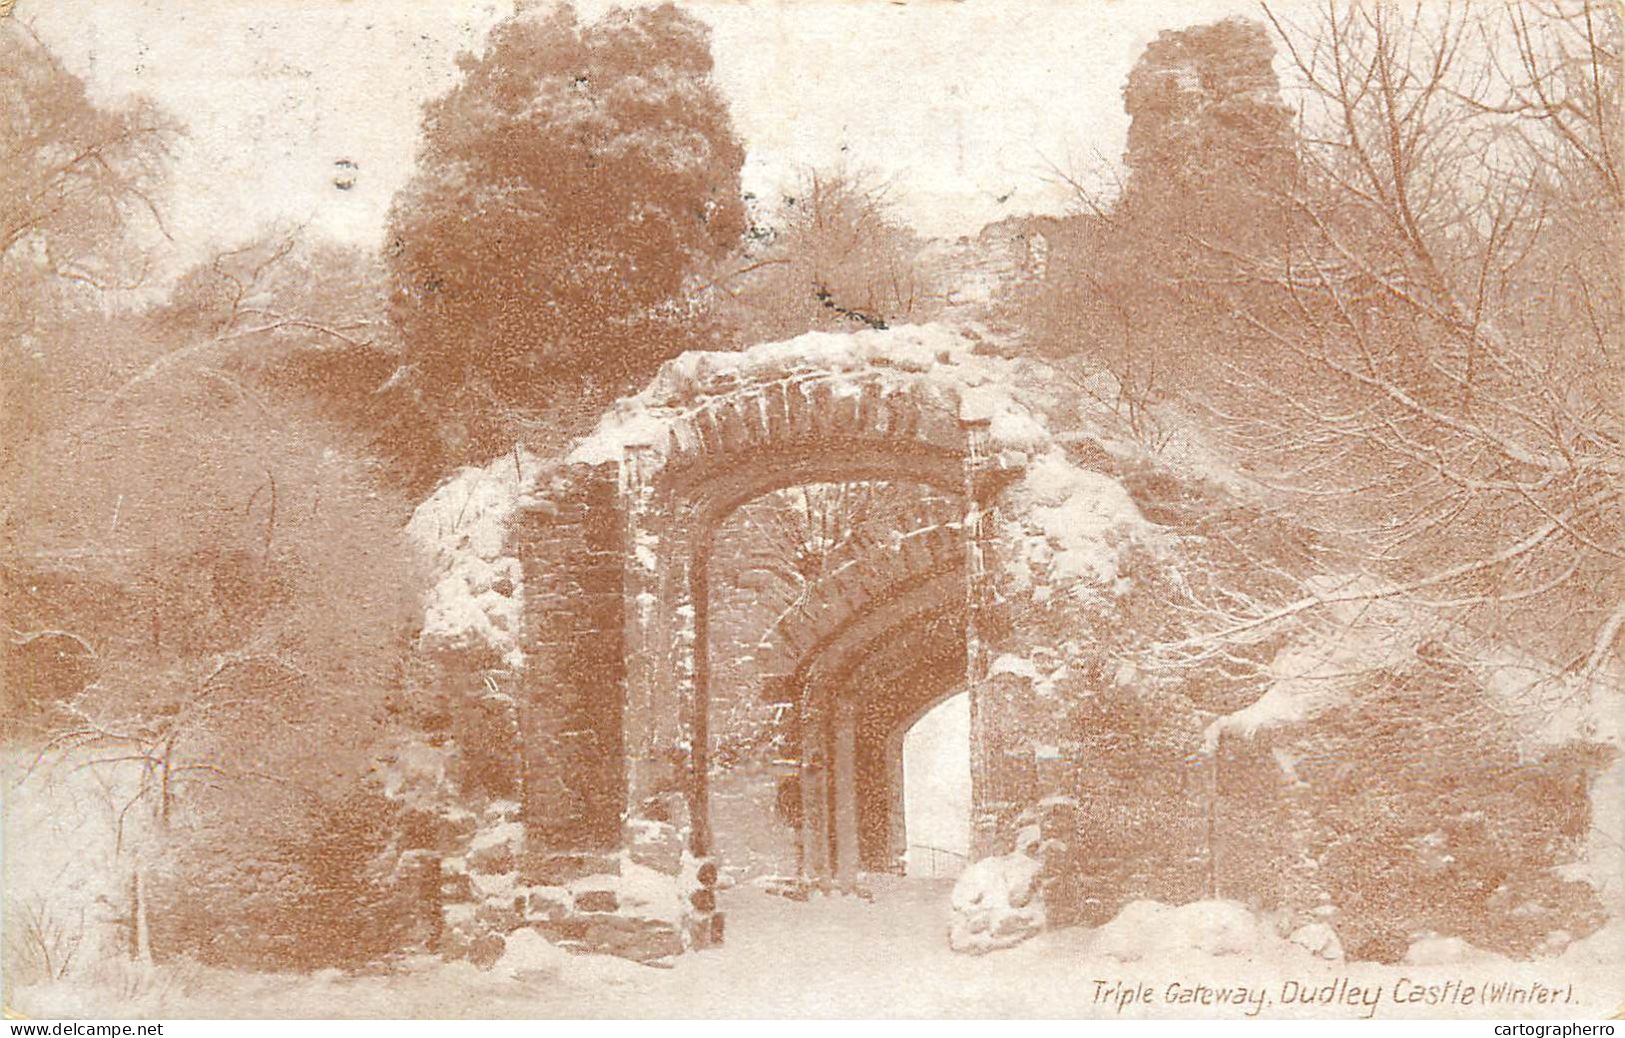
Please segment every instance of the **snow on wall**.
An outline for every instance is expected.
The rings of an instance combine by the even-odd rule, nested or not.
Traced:
[[[628,446],[649,446],[657,464],[670,439],[665,432],[705,403],[753,385],[791,378],[830,381],[837,395],[859,392],[859,381],[880,381],[888,391],[916,390],[919,399],[954,409],[961,420],[987,420],[993,465],[1020,476],[1006,492],[1001,518],[999,555],[1012,593],[1029,593],[1038,601],[1058,592],[1084,598],[1122,592],[1117,560],[1128,543],[1158,536],[1116,479],[1076,466],[1049,433],[1043,414],[1054,402],[1056,379],[1042,365],[977,352],[975,339],[946,326],[930,325],[841,333],[814,333],[737,352],[688,352],[666,363],[646,389],[611,406],[592,433],[579,440],[562,460],[547,460],[518,448],[483,467],[465,467],[446,481],[416,510],[407,530],[430,559],[434,579],[425,601],[423,640],[448,647],[489,646],[512,668],[525,663],[518,633],[525,600],[521,566],[506,546],[509,520],[537,494],[538,480],[559,465],[618,463]],[[1098,439],[1125,453],[1135,448],[1114,441],[1102,423]],[[656,544],[637,544],[638,561],[648,566]]]
[[[1023,479],[1009,490],[1001,535],[1006,547],[1002,560],[1009,585],[1007,592],[1029,592],[1035,601],[1043,601],[1059,591],[1077,597],[1120,593],[1127,588],[1118,583],[1118,565],[1122,550],[1133,540],[1154,544],[1161,542],[1154,526],[1144,519],[1125,488],[1115,479],[1074,465],[1059,446],[1049,444],[1027,462]]]
[[[507,553],[508,522],[535,490],[538,480],[550,467],[530,452],[518,448],[483,467],[464,467],[445,481],[416,509],[406,528],[409,536],[429,560],[431,581],[424,603],[422,642],[454,648],[487,647],[497,652],[509,667],[522,666],[524,657],[518,639],[524,599],[521,561]]]
[[[798,373],[826,375],[834,381],[838,395],[844,384],[855,391],[855,377],[890,372],[897,383],[922,381],[957,405],[961,419],[990,419],[996,436],[1008,436],[1003,446],[1023,450],[1036,435],[1047,443],[1047,434],[999,383],[1013,383],[1019,369],[1016,362],[972,352],[973,342],[960,332],[942,325],[922,325],[843,333],[813,332],[781,342],[758,345],[743,351],[691,351],[665,363],[646,389],[611,406],[593,432],[576,443],[566,460],[572,463],[600,463],[619,460],[628,445],[649,445],[660,451],[668,424],[692,411],[708,397],[723,396],[741,386],[775,380]]]
[[[1373,670],[1413,662],[1417,645],[1427,634],[1449,639],[1452,632],[1435,618],[1397,601],[1339,601],[1325,608],[1329,620],[1283,648],[1269,664],[1270,681],[1263,695],[1247,706],[1213,720],[1204,731],[1204,752],[1214,751],[1221,736],[1250,737],[1265,731],[1305,723],[1346,701]],[[1529,656],[1506,644],[1465,660],[1497,707],[1516,725],[1529,752],[1578,740],[1596,741],[1618,749],[1625,747],[1625,675],[1618,666],[1604,668],[1587,680]],[[1625,753],[1619,753],[1591,785],[1592,819],[1580,860],[1564,868],[1565,878],[1587,881],[1613,904],[1625,893]],[[1370,578],[1335,580],[1324,577],[1307,581],[1310,591],[1330,597],[1357,589],[1372,591],[1378,587]]]

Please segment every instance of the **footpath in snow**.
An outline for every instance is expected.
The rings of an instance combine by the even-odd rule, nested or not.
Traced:
[[[351,976],[332,971],[300,976],[164,969],[133,1001],[111,988],[98,997],[77,983],[15,991],[13,1006],[35,1017],[113,1014],[122,1017],[465,1017],[1060,1017],[1093,1018],[1219,1017],[1448,1018],[1596,1018],[1616,1011],[1625,931],[1616,926],[1573,945],[1560,957],[1522,964],[1445,941],[1413,948],[1413,962],[1391,966],[1333,961],[1273,933],[1265,923],[1225,901],[1170,908],[1142,902],[1101,928],[1052,930],[1010,949],[979,956],[957,955],[947,947],[947,882],[886,879],[877,883],[875,902],[837,896],[793,902],[744,886],[722,893],[722,906],[729,914],[729,942],[720,948],[685,956],[665,970],[600,956],[570,956],[538,939],[517,941],[491,971],[423,956],[392,973]]]

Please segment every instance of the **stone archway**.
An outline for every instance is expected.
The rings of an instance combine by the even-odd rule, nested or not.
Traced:
[[[1061,595],[1112,599],[1118,551],[1145,523],[1116,481],[1075,466],[1013,389],[1023,376],[1018,363],[984,355],[958,332],[931,327],[805,337],[738,353],[685,355],[669,363],[644,392],[621,401],[566,456],[544,460],[520,451],[450,480],[414,515],[415,534],[431,549],[436,576],[426,608],[422,642],[440,662],[446,690],[483,704],[493,723],[461,743],[463,756],[497,769],[518,760],[517,803],[493,803],[468,855],[512,871],[485,885],[499,893],[526,890],[531,901],[485,915],[529,919],[539,898],[549,931],[614,951],[625,920],[601,914],[648,898],[649,882],[625,879],[634,868],[668,875],[685,906],[652,931],[690,947],[715,938],[707,768],[712,538],[721,523],[742,504],[784,487],[877,480],[917,484],[957,503],[955,520],[899,540],[888,562],[873,558],[852,568],[825,608],[786,618],[764,646],[804,714],[803,729],[832,733],[813,752],[843,759],[844,791],[812,815],[833,840],[806,839],[811,859],[827,847],[826,871],[885,861],[894,847],[890,743],[904,714],[958,687],[971,699],[973,856],[993,853],[1019,810],[1003,772],[1016,760],[1017,706],[987,680],[996,653],[1020,650],[1021,611]],[[903,685],[920,691],[891,704],[862,690]]]
[[[952,552],[960,572],[952,597],[959,600],[968,642],[974,639],[976,610],[991,597],[975,585],[985,577],[990,525],[981,519],[998,484],[987,477],[989,419],[964,415],[954,384],[897,366],[895,357],[867,357],[868,363],[819,368],[792,358],[766,356],[708,373],[701,364],[673,385],[660,382],[606,421],[572,456],[585,462],[609,458],[618,450],[628,556],[624,584],[629,609],[624,642],[627,661],[624,725],[628,815],[637,818],[653,808],[669,817],[669,794],[681,791],[686,801],[689,851],[698,857],[710,854],[706,712],[712,675],[709,622],[712,533],[737,507],[768,492],[794,485],[883,479],[921,484],[960,500],[964,517],[951,532]],[[986,652],[968,652],[966,684],[980,680],[969,668],[986,665]],[[797,633],[785,632],[793,648]]]
[[[963,515],[957,509],[950,517],[917,515],[849,556],[774,617],[751,651],[761,700],[772,705],[789,740],[788,758],[799,766],[794,783],[799,792],[797,865],[802,877],[820,884],[838,878],[849,885],[856,870],[889,872],[902,852],[899,718],[918,714],[921,687],[932,700],[966,684],[965,626],[967,586]]]
[[[762,465],[761,481],[747,482],[730,472],[725,494],[691,494],[683,484],[650,494],[647,507],[629,509],[629,544],[661,544],[653,568],[645,556],[630,556],[627,582],[646,604],[652,598],[666,608],[634,613],[627,628],[627,659],[660,662],[628,671],[626,693],[627,808],[632,816],[676,787],[686,793],[690,852],[702,857],[713,852],[708,813],[707,712],[713,674],[708,606],[712,568],[710,534],[742,499],[798,482],[852,481],[898,470],[884,468],[892,455],[885,442],[863,444],[844,438],[833,445],[824,464],[779,465],[784,453],[773,449],[764,456],[739,455],[739,465]],[[858,566],[850,572],[851,593],[831,591],[837,607],[826,613],[823,624],[877,624],[898,609],[916,608],[915,598],[934,606],[954,600],[963,630],[972,611],[967,559],[971,540],[969,523],[956,523],[946,534],[954,565],[945,583],[938,566],[891,583]],[[952,462],[963,488],[968,452],[940,455],[918,452],[921,468],[908,469],[909,475],[942,493],[950,486],[935,474]],[[819,624],[811,622],[782,630],[777,648],[799,662],[819,649]],[[654,480],[645,467],[645,448],[634,447],[621,473],[633,473],[634,500]],[[960,444],[978,434],[977,426],[959,427]],[[967,657],[959,679],[974,682]],[[967,514],[978,508],[963,498]],[[838,626],[848,639],[856,634]]]
[[[806,754],[821,762],[825,780],[808,784],[826,803],[823,827],[809,826],[809,832],[823,837],[827,845],[818,849],[828,857],[814,859],[813,875],[830,874],[844,885],[853,883],[858,872],[895,872],[907,843],[903,820],[902,742],[910,724],[932,706],[965,686],[964,610],[950,599],[895,620],[856,645],[833,644],[829,655],[810,668],[802,707],[811,724],[804,726],[804,736],[823,740],[823,752]],[[816,820],[819,811],[810,804],[803,813]]]

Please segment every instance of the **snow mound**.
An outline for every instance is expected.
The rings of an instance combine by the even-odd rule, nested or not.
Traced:
[[[1405,965],[1449,965],[1476,962],[1494,961],[1503,958],[1494,953],[1475,947],[1459,937],[1428,936],[1416,940],[1410,945],[1402,961]]]
[[[1044,928],[1047,913],[1039,896],[1040,862],[1020,850],[1007,854],[978,860],[966,868],[955,883],[951,896],[952,917],[949,934],[950,947],[955,951],[973,954],[981,954],[1018,944]]]
[[[508,935],[503,953],[494,965],[493,970],[521,981],[556,978],[568,964],[570,954],[549,942],[533,929],[521,928]]]
[[[545,982],[549,986],[566,985],[586,990],[636,987],[647,982],[648,967],[615,956],[585,953],[571,953],[551,943],[533,929],[521,928],[507,935],[504,950],[492,968],[492,972],[526,984]]]
[[[1192,952],[1210,956],[1240,955],[1256,952],[1265,942],[1275,942],[1275,934],[1240,903],[1227,900],[1204,900],[1173,907],[1146,899],[1127,904],[1116,917],[1096,930],[1094,948],[1096,954],[1123,962],[1160,958]]]
[[[1297,945],[1316,957],[1334,961],[1342,961],[1345,955],[1341,942],[1333,929],[1325,923],[1309,923],[1298,928],[1289,937],[1290,942]]]

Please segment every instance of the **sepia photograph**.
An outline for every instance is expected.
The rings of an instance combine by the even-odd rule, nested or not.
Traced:
[[[1622,6],[1611,0],[8,0],[0,3],[0,998],[8,1021],[769,1019],[1338,1020],[1601,1021],[1625,1014],[1625,154]]]

